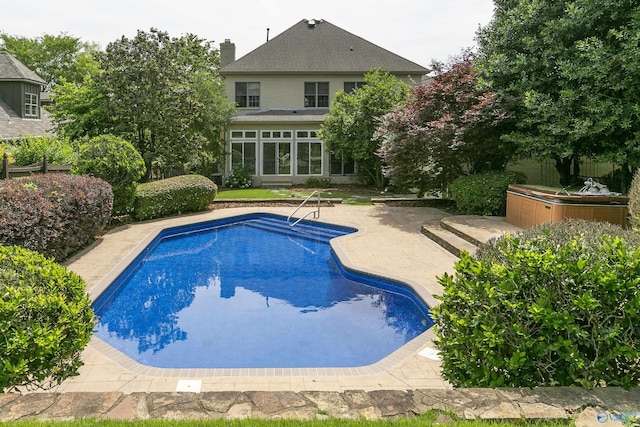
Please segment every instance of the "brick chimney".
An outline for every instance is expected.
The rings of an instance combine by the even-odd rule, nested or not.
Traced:
[[[220,68],[224,67],[235,61],[236,49],[235,44],[231,43],[230,39],[225,39],[224,43],[220,43]]]

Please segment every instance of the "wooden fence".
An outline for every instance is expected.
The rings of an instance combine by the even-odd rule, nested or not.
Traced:
[[[46,156],[43,157],[43,161],[34,165],[24,166],[13,166],[9,164],[8,154],[4,153],[0,169],[0,179],[9,179],[24,176],[28,176],[35,173],[63,172],[70,173],[70,165],[53,165],[49,164]]]

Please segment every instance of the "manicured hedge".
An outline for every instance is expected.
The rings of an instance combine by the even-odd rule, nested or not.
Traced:
[[[108,224],[112,207],[113,196],[110,185],[101,179],[85,176],[52,173],[9,180],[0,181],[0,244],[21,246],[36,251],[60,261],[82,248],[92,241],[102,228]]]
[[[500,215],[504,216],[506,212],[506,192],[509,184],[520,184],[525,183],[526,177],[520,173],[492,171],[473,175],[464,176],[456,179],[450,186],[452,197],[456,204],[456,208],[460,214],[473,215]]]
[[[143,220],[162,217],[175,214],[205,210],[213,201],[217,193],[217,186],[212,180],[200,175],[183,175],[162,180],[141,184],[137,187],[135,202],[134,217],[138,220]]]
[[[77,375],[78,368],[82,365],[81,352],[90,340],[95,323],[93,312],[83,279],[60,265],[38,253],[20,247],[0,245],[0,362],[0,392],[18,386],[30,388],[47,388],[58,384],[68,377]]]
[[[465,252],[455,266],[456,273],[438,278],[444,290],[440,305],[434,308],[437,342],[443,362],[443,377],[457,387],[613,386],[636,387],[640,380],[640,292],[640,253],[637,236],[626,233],[618,227],[587,221],[573,221],[566,223],[558,223],[493,241],[488,249],[481,248],[474,259]]]

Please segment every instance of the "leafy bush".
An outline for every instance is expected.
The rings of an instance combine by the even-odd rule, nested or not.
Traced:
[[[229,188],[233,188],[244,189],[248,188],[252,186],[252,178],[249,172],[244,168],[235,168],[231,173],[225,180],[225,186]]]
[[[456,203],[457,210],[462,214],[475,215],[505,215],[506,209],[506,192],[509,184],[521,184],[525,182],[526,177],[522,174],[514,172],[501,172],[494,171],[474,175],[470,175],[458,178],[451,183],[450,188],[453,199]]]
[[[305,181],[305,187],[310,188],[327,188],[331,187],[332,183],[330,179],[330,178],[323,177],[325,178],[313,177],[308,177]]]
[[[137,189],[135,201],[134,217],[138,220],[143,220],[162,217],[178,213],[192,212],[204,210],[213,202],[217,193],[217,187],[215,183],[207,178],[200,175],[183,175],[158,181],[140,184]]]
[[[80,249],[95,238],[96,234],[109,222],[113,197],[110,185],[101,179],[85,176],[53,173],[9,180],[0,181],[0,244],[21,246],[41,253],[57,260],[62,260],[72,253]]]
[[[566,219],[550,224],[541,224],[531,228],[520,231],[515,235],[517,244],[521,242],[533,241],[542,239],[551,247],[560,247],[575,238],[579,238],[583,245],[588,248],[597,246],[604,236],[617,236],[634,246],[640,246],[640,235],[630,230],[623,229],[619,226],[606,222],[597,222],[580,219]],[[506,260],[504,254],[516,248],[505,246],[509,243],[504,239],[500,238],[491,240],[479,246],[474,256],[477,259],[504,264]]]
[[[38,137],[28,136],[28,137],[11,141],[6,145],[5,150],[10,153],[14,161],[14,166],[27,166],[42,162],[45,155],[46,155],[49,163],[59,165],[72,163],[75,157],[73,148],[69,142],[53,137],[42,136]]]
[[[640,278],[640,250],[637,245],[637,236],[630,242],[615,234],[622,229],[615,229],[613,236],[599,228],[605,224],[575,221],[567,226],[562,224],[501,238],[491,243],[491,249],[477,252],[475,260],[465,252],[456,264],[456,275],[445,275],[438,279],[444,290],[441,304],[433,310],[436,323],[437,344],[443,360],[443,376],[457,387],[611,386],[636,387],[640,379],[640,327],[640,299],[637,294]]]
[[[629,199],[628,203],[629,215],[630,224],[633,229],[640,229],[640,169],[635,172],[628,194]]]
[[[94,316],[83,278],[37,253],[20,247],[0,245],[0,330],[3,334],[0,349],[0,391],[20,386],[46,388],[57,385],[67,378],[78,374],[78,368],[83,364],[79,354],[88,343],[95,325]]]
[[[102,135],[93,138],[80,146],[77,158],[72,170],[73,173],[91,175],[103,179],[111,184],[114,196],[113,209],[113,215],[128,215],[132,210],[135,193],[138,181],[144,176],[146,168],[143,158],[131,143],[121,138],[110,135]]]

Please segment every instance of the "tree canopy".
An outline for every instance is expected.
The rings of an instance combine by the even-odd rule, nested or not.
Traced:
[[[59,35],[52,35],[46,34],[42,36],[33,38],[9,35],[5,33],[0,33],[0,49],[11,53],[26,66],[46,81],[46,90],[50,89],[63,80],[70,82],[82,82],[92,63],[92,54],[98,50],[95,45],[82,42],[79,38],[63,33]]]
[[[408,86],[391,74],[381,69],[374,69],[364,75],[364,85],[349,93],[342,91],[337,93],[324,122],[321,126],[321,135],[328,149],[338,158],[349,160],[354,160],[358,163],[360,174],[368,181],[373,183],[378,187],[383,187],[382,165],[381,160],[376,154],[381,144],[381,139],[375,135],[377,119],[404,101],[406,96]]]
[[[444,190],[456,178],[467,173],[477,173],[492,170],[503,170],[513,150],[510,145],[502,143],[500,136],[509,129],[512,120],[503,103],[495,93],[479,88],[474,63],[476,56],[468,50],[451,59],[447,64],[436,62],[432,64],[433,75],[425,82],[410,90],[407,102],[382,117],[376,135],[384,141],[378,154],[383,158],[392,183],[402,188],[418,188],[420,196],[428,190]]]
[[[54,88],[55,105],[51,111],[58,131],[72,138],[89,137],[109,133],[131,141],[144,158],[148,173],[154,172],[161,177],[166,170],[187,168],[206,175],[222,154],[222,130],[234,108],[226,99],[221,78],[218,73],[219,65],[219,52],[209,42],[190,34],[173,39],[167,33],[152,28],[149,32],[139,31],[133,39],[124,37],[108,45],[105,51],[96,53],[97,67],[87,74],[81,83],[66,83]]]
[[[492,22],[477,33],[481,53],[480,66],[483,81],[505,98],[509,97],[516,100],[517,130],[506,137],[517,144],[521,155],[553,159],[561,176],[561,184],[566,185],[578,179],[580,156],[598,156],[621,164],[629,176],[631,166],[640,165],[640,128],[639,113],[640,59],[638,36],[640,32],[640,4],[633,0],[495,0],[495,13]]]

